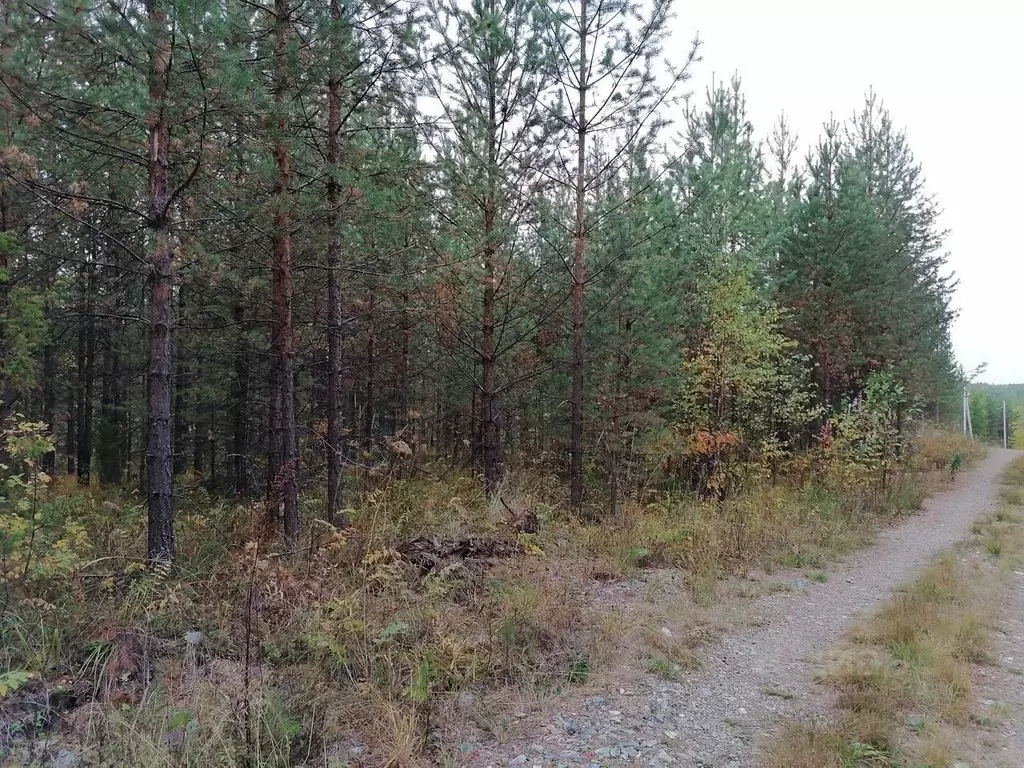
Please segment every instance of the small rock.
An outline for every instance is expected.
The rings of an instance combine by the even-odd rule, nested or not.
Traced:
[[[49,763],[56,768],[75,768],[81,764],[82,758],[66,749],[61,749],[57,754]]]
[[[527,763],[527,757],[525,754],[521,754],[514,758],[510,761],[510,765],[523,765]]]
[[[180,747],[184,742],[185,733],[184,728],[175,728],[165,734],[165,741],[168,746],[174,748]]]
[[[679,731],[665,731],[665,736],[670,739],[674,740],[679,738]]]
[[[663,762],[672,762],[671,756],[665,750],[661,750],[656,754],[656,759]]]

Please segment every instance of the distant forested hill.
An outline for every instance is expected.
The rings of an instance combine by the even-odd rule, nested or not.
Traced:
[[[1024,404],[1024,383],[1014,383],[1010,384],[978,384],[972,386],[972,391],[983,391],[995,398],[1002,399],[1019,404]]]

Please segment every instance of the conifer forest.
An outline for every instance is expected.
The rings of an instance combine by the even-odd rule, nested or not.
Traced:
[[[686,9],[662,0],[10,0],[0,10],[0,529],[2,719],[107,707],[71,750],[89,765],[469,765],[442,761],[454,701],[513,688],[583,684],[600,673],[599,634],[575,586],[655,567],[682,569],[698,604],[743,563],[798,564],[842,550],[954,473],[978,448],[959,438],[964,376],[949,343],[955,280],[947,269],[939,207],[899,120],[871,90],[844,115],[823,114],[820,136],[795,136],[783,113],[775,125],[751,125],[740,77],[697,82],[700,42],[669,34]],[[7,727],[0,745],[24,757],[36,743]],[[47,714],[39,729],[65,728]]]

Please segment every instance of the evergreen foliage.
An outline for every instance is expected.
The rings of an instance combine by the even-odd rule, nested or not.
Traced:
[[[95,463],[100,482],[149,488],[152,557],[173,556],[171,482],[202,482],[214,495],[266,498],[270,520],[293,534],[325,496],[328,519],[344,526],[344,486],[389,473],[412,475],[431,462],[474,466],[493,497],[511,468],[537,465],[564,478],[573,507],[594,512],[662,481],[717,496],[817,439],[833,420],[877,399],[881,380],[900,392],[891,413],[893,429],[904,432],[913,414],[955,415],[962,377],[950,349],[951,295],[936,208],[907,140],[874,93],[847,122],[830,121],[802,165],[784,119],[764,142],[748,120],[740,81],[712,85],[702,101],[679,99],[688,69],[672,70],[662,60],[672,5],[501,0],[329,4],[156,1],[42,6],[13,1],[3,13],[0,109],[0,335],[3,419],[15,402],[24,419],[48,423],[55,446],[42,463],[88,483]],[[992,439],[992,403],[978,394],[974,429]]]

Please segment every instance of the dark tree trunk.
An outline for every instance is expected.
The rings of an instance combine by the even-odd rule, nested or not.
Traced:
[[[219,488],[219,480],[217,470],[217,449],[216,432],[212,419],[210,423],[210,428],[207,434],[207,446],[209,454],[209,464],[210,472],[207,487],[212,493]]]
[[[298,532],[299,518],[297,487],[297,451],[295,416],[294,351],[292,308],[293,278],[290,199],[291,159],[288,137],[287,101],[292,79],[289,70],[287,47],[291,36],[289,0],[275,0],[275,68],[274,105],[277,112],[276,131],[274,143],[275,185],[274,189],[275,207],[273,218],[273,259],[272,404],[278,411],[272,422],[271,448],[274,459],[271,500],[280,500],[284,508],[284,527],[286,535],[293,536]]]
[[[233,310],[234,321],[237,327],[238,337],[235,348],[234,375],[231,386],[233,434],[231,464],[231,484],[236,494],[242,497],[248,496],[251,492],[248,456],[249,450],[248,442],[249,352],[244,308],[242,302],[238,300]]]
[[[93,450],[93,408],[94,386],[95,332],[94,294],[96,282],[94,269],[91,263],[86,266],[85,297],[83,313],[80,319],[78,349],[78,397],[77,454],[78,484],[89,485],[91,478],[91,469]]]
[[[499,419],[494,341],[494,322],[496,275],[495,277],[494,216],[493,200],[486,203],[484,221],[485,235],[484,262],[485,270],[483,300],[483,313],[481,354],[482,372],[480,396],[481,437],[485,492],[489,498],[497,491],[502,479],[502,450]]]
[[[401,335],[401,350],[398,389],[398,422],[403,425],[412,421],[411,408],[411,370],[412,319],[410,313],[410,293],[406,289],[402,294]],[[409,273],[409,267],[405,266],[404,272]],[[408,241],[405,247],[409,247]]]
[[[375,375],[374,364],[374,336],[372,326],[368,331],[366,347],[366,369],[365,396],[363,418],[363,441],[364,449],[368,451],[372,447],[375,402],[374,379]],[[372,323],[372,305],[371,312],[367,318]]]
[[[577,152],[576,197],[574,244],[574,258],[572,270],[572,347],[570,409],[570,505],[573,511],[579,513],[582,509],[584,492],[583,477],[583,409],[584,387],[583,312],[584,289],[586,276],[585,263],[585,247],[586,141],[587,131],[586,114],[587,92],[587,26],[588,0],[580,0],[580,57],[578,77]]]
[[[356,460],[358,444],[356,429],[358,422],[357,386],[354,376],[350,373],[347,379],[344,401],[344,422],[350,425],[348,438],[344,440],[345,460],[350,463]]]
[[[57,397],[56,382],[58,370],[57,361],[57,352],[53,341],[49,339],[43,350],[42,372],[43,402],[43,420],[49,427],[56,446],[57,416]],[[52,475],[56,470],[56,449],[45,454],[42,461],[43,470]],[[52,308],[47,300],[46,315],[52,327]]]
[[[173,463],[173,471],[175,476],[179,475],[185,470],[186,458],[185,447],[188,428],[187,417],[187,394],[189,387],[190,371],[183,344],[179,342],[175,347],[174,402],[174,441],[175,451]],[[178,291],[178,312],[179,324],[185,316],[188,288],[184,285],[180,285]]]
[[[496,151],[497,131],[495,62],[492,56],[488,61],[488,124],[487,137],[488,147],[487,186],[483,209],[484,243],[483,253],[484,271],[481,358],[480,429],[485,493],[489,498],[496,492],[502,480],[503,471],[499,414],[499,405],[497,401],[497,377],[494,338],[497,279],[495,262],[497,254],[495,226],[496,185],[494,179],[497,161]]]
[[[327,289],[328,319],[327,426],[325,450],[327,462],[327,521],[342,527],[347,526],[347,520],[341,516],[343,451],[342,436],[342,375],[343,317],[339,269],[341,252],[339,166],[340,158],[341,120],[341,0],[330,0],[331,29],[331,67],[328,85],[328,116],[326,158],[329,168],[327,195],[329,238],[327,257],[328,284]]]
[[[9,310],[10,290],[9,270],[11,265],[10,258],[13,244],[6,238],[15,234],[15,217],[11,192],[12,184],[0,182],[0,235],[4,236],[0,246],[0,272],[6,276],[0,282],[0,318],[6,318]],[[2,137],[0,143],[4,148],[14,146],[14,127],[16,119],[11,94],[14,89],[13,77],[5,67],[0,66],[0,130]],[[4,2],[3,7],[3,16],[0,20],[0,62],[12,61],[11,30],[10,19],[13,3]],[[5,381],[0,381],[0,418],[10,413],[17,396]],[[0,360],[7,359],[8,343],[4,336],[2,324],[0,325]],[[0,444],[0,463],[7,460],[5,445]]]
[[[65,415],[66,422],[65,453],[65,470],[67,475],[74,475],[77,471],[76,461],[77,451],[77,396],[69,392],[68,401],[68,409]]]
[[[201,478],[205,470],[205,454],[208,431],[206,421],[209,414],[207,408],[200,401],[199,390],[203,377],[202,363],[198,363],[192,388],[193,427],[192,464],[193,472]]]
[[[482,440],[480,396],[481,387],[475,386],[471,396],[470,411],[468,428],[469,446],[469,460],[473,467],[479,467],[482,451]],[[474,360],[473,374],[474,380],[478,380],[477,361]]]
[[[123,438],[120,443],[121,453],[120,459],[124,481],[132,480],[131,469],[132,459],[135,455],[134,450],[134,415],[131,408],[131,399],[124,396],[129,385],[121,381],[118,392],[118,400],[121,406],[123,431]],[[140,455],[144,455],[145,451],[139,451]],[[123,332],[121,336],[123,342]]]
[[[168,151],[170,132],[165,112],[171,53],[166,16],[162,0],[147,0],[147,14],[152,38],[150,54],[148,165],[148,213],[152,236],[150,291],[150,319],[148,333],[148,360],[147,447],[146,454],[148,509],[148,555],[151,561],[172,562],[174,557],[173,458],[172,392],[173,274],[169,232]]]
[[[101,381],[99,432],[97,451],[100,482],[104,484],[119,484],[123,481],[122,450],[122,429],[119,391],[120,367],[120,360],[111,329],[108,328],[102,335],[103,347],[103,361]]]

